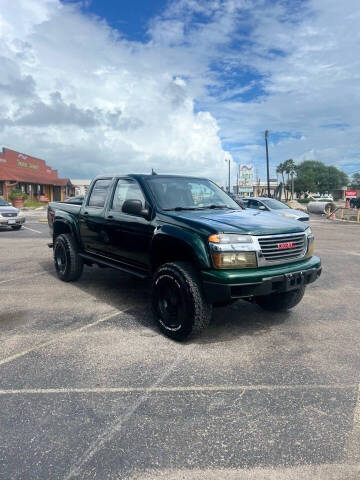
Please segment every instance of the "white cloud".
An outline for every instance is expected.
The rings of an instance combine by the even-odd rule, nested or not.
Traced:
[[[148,44],[127,41],[103,21],[86,16],[75,7],[61,4],[55,0],[40,3],[36,0],[14,0],[10,11],[0,6],[0,21],[4,28],[0,40],[0,52],[4,57],[2,78],[0,85],[2,140],[6,146],[44,158],[63,175],[85,177],[108,171],[129,172],[150,172],[152,167],[161,172],[197,174],[219,179],[226,176],[225,153],[222,147],[215,118],[207,111],[194,112],[194,88],[187,79],[196,60],[183,67],[187,63],[185,51],[172,52],[168,42],[163,45],[153,38]]]
[[[4,145],[45,158],[64,175],[89,176],[105,171],[149,172],[152,167],[161,172],[205,175],[224,183],[228,180],[224,145],[233,145],[231,151],[239,163],[254,163],[264,178],[264,130],[270,129],[270,157],[274,165],[290,157],[298,161],[309,157],[342,166],[359,163],[360,103],[359,85],[360,61],[358,54],[360,6],[356,0],[339,3],[329,0],[310,0],[306,2],[294,2],[258,0],[180,0],[169,2],[167,9],[149,23],[148,42],[129,41],[102,20],[84,14],[76,7],[62,4],[57,0],[13,0],[10,5],[0,7],[0,51],[2,70],[0,81],[0,137]]]
[[[274,165],[290,157],[299,161],[310,157],[341,166],[348,164],[348,171],[360,167],[360,151],[358,142],[360,130],[360,96],[359,92],[360,58],[358,54],[360,6],[358,1],[336,2],[329,0],[312,0],[308,2],[280,2],[268,4],[257,2],[249,12],[248,24],[253,27],[249,38],[252,42],[227,52],[226,62],[240,70],[249,71],[258,75],[257,86],[261,87],[262,95],[251,101],[239,99],[223,100],[207,97],[204,102],[220,123],[222,135],[230,142],[238,142],[243,145],[237,148],[236,158],[257,163],[260,168],[264,168],[264,150],[256,151],[249,149],[249,145],[256,143],[262,146],[265,128],[271,130],[270,140],[275,139],[271,144],[270,153]],[[280,132],[289,132],[288,138],[278,139]]]

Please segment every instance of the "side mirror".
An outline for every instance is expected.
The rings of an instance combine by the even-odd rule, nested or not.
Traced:
[[[133,215],[142,216],[146,218],[147,218],[149,214],[149,210],[147,209],[143,209],[141,200],[135,199],[129,199],[124,202],[122,208],[122,212],[125,213]]]
[[[268,209],[264,206],[262,204],[260,207],[259,205],[259,210],[260,210],[264,211]]]

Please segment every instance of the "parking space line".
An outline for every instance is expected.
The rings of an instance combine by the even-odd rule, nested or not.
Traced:
[[[32,231],[36,233],[43,234],[41,233],[45,233],[34,229],[32,229],[28,227],[23,226],[24,229]]]
[[[195,349],[195,343],[190,345],[185,345],[178,355],[171,364],[166,367],[162,373],[148,389],[144,391],[142,395],[126,410],[123,415],[119,417],[95,439],[85,451],[75,462],[70,468],[68,473],[64,478],[64,480],[70,480],[79,476],[84,465],[86,465],[97,453],[100,450],[118,434],[121,433],[124,424],[129,420],[139,407],[147,401],[151,393],[151,389],[160,388],[159,386],[171,373],[185,358],[191,351]]]
[[[38,344],[33,347],[18,353],[10,356],[0,361],[0,366],[8,363],[21,357],[45,347],[55,343],[66,336],[75,332],[79,332],[99,324],[125,312],[131,308],[131,306],[123,310],[110,313],[89,324],[85,325],[81,327],[69,330],[69,332],[60,333],[57,337],[45,342]]]
[[[40,395],[55,394],[79,394],[96,393],[100,394],[105,393],[159,393],[166,392],[164,393],[209,392],[266,391],[306,390],[319,389],[317,390],[330,389],[351,389],[358,388],[358,384],[330,384],[326,385],[310,384],[304,385],[239,385],[183,386],[160,386],[156,385],[147,387],[105,387],[83,388],[62,388],[4,389],[0,389],[0,395],[21,395],[36,394]],[[360,419],[360,407],[359,409],[359,421]]]
[[[352,430],[347,440],[345,447],[345,457],[349,463],[356,463],[360,461],[360,386],[359,384],[357,395],[357,399],[354,411],[353,426]]]

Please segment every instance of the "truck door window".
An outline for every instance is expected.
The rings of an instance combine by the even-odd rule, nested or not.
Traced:
[[[117,183],[112,203],[111,209],[117,211],[121,211],[123,203],[127,200],[141,200],[143,208],[145,208],[145,199],[143,194],[138,184],[134,180],[128,179],[119,179]]]
[[[104,207],[109,188],[111,181],[111,179],[101,179],[96,181],[93,188],[88,202],[88,206],[95,207],[100,207],[98,208]]]

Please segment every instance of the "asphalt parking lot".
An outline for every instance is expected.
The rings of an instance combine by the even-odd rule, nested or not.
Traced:
[[[227,308],[216,308],[211,326],[199,337],[184,344],[176,343],[159,334],[152,322],[149,307],[149,284],[116,271],[87,267],[78,283],[68,284],[58,281],[53,268],[47,224],[40,222],[40,214],[29,216],[25,230],[0,230],[0,479],[196,479],[352,479],[360,479],[360,416],[359,383],[360,351],[359,304],[360,226],[334,223],[318,218],[311,222],[317,239],[316,250],[323,260],[323,274],[319,281],[309,286],[303,302],[290,314],[271,314],[254,305],[240,301]]]

